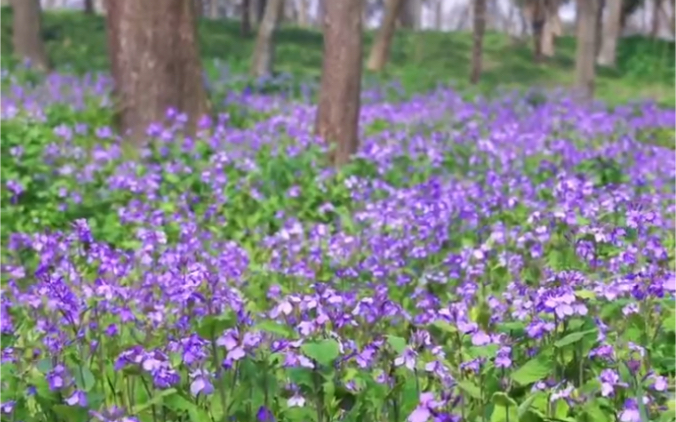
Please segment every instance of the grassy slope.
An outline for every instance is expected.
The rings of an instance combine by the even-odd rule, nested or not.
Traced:
[[[398,79],[408,91],[422,91],[432,88],[439,83],[452,83],[466,90],[471,46],[471,33],[416,32],[398,31],[395,37],[390,63],[385,73],[377,77]],[[636,37],[622,40],[618,53],[619,62],[617,70],[599,69],[597,92],[599,97],[611,103],[617,103],[635,99],[652,98],[667,106],[674,107],[674,43]],[[575,40],[569,36],[558,40],[556,57],[546,64],[538,66],[533,64],[529,42],[518,43],[503,34],[488,33],[485,40],[484,73],[478,90],[489,94],[497,87],[524,88],[535,86],[553,87],[570,85],[573,76]],[[44,33],[50,57],[59,69],[68,67],[77,72],[107,69],[107,62],[104,21],[102,17],[90,17],[78,12],[57,12],[44,14]],[[238,22],[229,21],[205,21],[200,22],[199,30],[206,67],[212,71],[214,59],[227,63],[232,71],[238,73],[246,72],[254,41],[254,37],[244,38],[240,35]],[[320,32],[284,26],[277,36],[277,70],[303,77],[318,77],[321,65],[322,39]],[[11,10],[2,8],[2,55],[4,64],[11,53]],[[373,33],[366,33],[367,48],[372,43]]]

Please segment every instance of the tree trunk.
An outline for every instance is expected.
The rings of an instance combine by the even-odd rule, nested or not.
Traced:
[[[49,70],[49,63],[42,38],[42,26],[39,0],[12,0],[13,18],[13,44],[14,54],[21,59],[29,62],[30,66],[44,71]]]
[[[656,38],[659,36],[660,24],[660,15],[662,0],[653,0],[653,13],[651,17],[651,29],[650,34],[652,38]]]
[[[420,6],[421,8],[420,0],[404,0],[403,7],[400,8],[399,17],[398,15],[400,26],[403,28],[415,30],[419,29],[420,23]]]
[[[367,63],[367,69],[374,71],[382,71],[388,59],[390,46],[395,29],[395,25],[397,17],[403,4],[404,0],[387,0],[385,6],[385,13],[374,43],[371,49]]]
[[[258,78],[263,78],[272,74],[274,58],[274,47],[273,36],[277,28],[282,16],[284,8],[284,0],[268,0],[265,12],[263,19],[259,27],[254,51],[252,59],[251,75]]]
[[[247,37],[251,34],[250,9],[250,0],[242,0],[241,21],[241,32],[242,36]]]
[[[219,11],[219,0],[209,0],[209,17],[212,19],[219,19],[220,16]]]
[[[199,118],[208,112],[208,104],[196,36],[194,2],[188,1],[145,0],[141,3],[137,0],[107,0],[107,26],[111,71],[113,77],[117,102],[116,119],[122,133],[129,136],[129,140],[137,144],[143,143],[149,123],[164,123],[168,109],[187,114],[186,130],[193,131]]]
[[[620,22],[622,10],[622,0],[606,0],[608,8],[605,22],[603,26],[603,32],[601,46],[597,61],[599,65],[610,67],[616,67],[616,54],[617,44],[620,33]]]
[[[530,0],[527,5],[527,15],[529,15],[533,34],[534,60],[537,64],[543,61],[543,53],[542,49],[543,43],[543,34],[547,13],[545,0]]]
[[[555,54],[555,41],[557,37],[561,36],[562,32],[562,26],[559,14],[559,0],[546,0],[546,12],[545,23],[543,29],[541,50],[544,57],[553,57]]]
[[[595,27],[595,57],[597,58],[600,53],[602,41],[603,27],[603,20],[605,4],[605,0],[596,0],[597,2],[596,16]]]
[[[441,0],[437,0],[436,2],[435,19],[435,28],[437,31],[441,31],[443,23],[443,1]]]
[[[474,0],[473,17],[473,40],[472,57],[470,79],[470,83],[477,84],[481,75],[482,67],[483,41],[486,24],[486,0]]]
[[[599,5],[599,0],[577,0],[576,5],[576,13],[579,13],[577,33],[576,63],[575,74],[575,87],[583,99],[589,100],[593,99],[595,72],[596,44],[596,16]]]
[[[335,146],[330,155],[331,162],[337,166],[344,165],[358,149],[358,133],[362,64],[362,25],[361,20],[362,0],[357,0],[325,1],[324,30],[324,50],[319,102],[315,125],[315,133],[326,141]]]
[[[298,0],[298,6],[297,4],[298,10],[298,25],[301,27],[305,28],[309,26],[308,13],[308,9],[307,0]]]
[[[85,14],[89,14],[91,15],[95,13],[94,4],[93,0],[84,0],[84,9],[83,9]]]

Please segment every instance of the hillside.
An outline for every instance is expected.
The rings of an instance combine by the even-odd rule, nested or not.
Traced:
[[[409,92],[420,92],[448,83],[466,90],[471,44],[471,33],[448,33],[429,31],[420,32],[398,31],[395,36],[390,63],[385,73],[377,76],[366,74],[366,78],[396,80]],[[674,42],[633,37],[624,39],[619,44],[618,69],[598,69],[597,96],[612,104],[647,98],[651,98],[666,106],[674,106]],[[573,78],[575,38],[565,37],[558,40],[556,57],[541,66],[533,65],[529,40],[517,41],[499,33],[487,33],[485,41],[485,68],[478,91],[484,94],[495,92],[498,87],[513,88],[569,86]],[[44,13],[44,35],[50,57],[59,70],[69,70],[79,73],[108,69],[104,20],[99,16],[87,16],[78,12],[64,11]],[[212,74],[226,66],[230,74],[241,74],[247,71],[255,36],[241,37],[238,22],[202,20],[199,26],[202,53],[206,69]],[[278,71],[291,74],[306,81],[317,79],[321,67],[322,37],[321,32],[285,26],[278,33],[276,56]],[[2,57],[3,67],[11,65],[11,9],[2,8]],[[368,47],[372,43],[373,33],[369,31],[364,38]]]

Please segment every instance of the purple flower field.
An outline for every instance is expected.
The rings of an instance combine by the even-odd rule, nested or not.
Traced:
[[[676,159],[672,150],[649,144],[650,138],[674,128],[674,112],[645,103],[608,110],[600,104],[581,106],[557,93],[533,97],[507,93],[498,99],[467,101],[448,88],[389,104],[378,89],[365,92],[362,110],[362,147],[354,161],[337,172],[324,165],[325,146],[312,135],[315,105],[276,94],[233,93],[227,99],[229,113],[204,121],[195,140],[177,136],[184,116],[167,113],[174,125],[149,127],[148,134],[156,142],[136,153],[123,146],[109,127],[112,104],[107,95],[110,82],[104,77],[78,78],[55,74],[39,85],[28,86],[3,75],[2,128],[2,421],[192,421],[536,422],[541,421],[625,422],[672,421],[675,416],[674,229]]]

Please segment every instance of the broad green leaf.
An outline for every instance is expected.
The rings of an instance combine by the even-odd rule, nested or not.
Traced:
[[[599,422],[612,422],[614,419],[614,415],[611,413],[603,410],[596,400],[592,400],[585,405],[583,411],[588,417],[588,421]]]
[[[492,397],[492,401],[496,406],[513,407],[518,407],[516,401],[515,401],[505,393],[501,392],[495,392]]]
[[[89,392],[95,385],[96,381],[94,376],[90,369],[86,367],[80,367],[72,370],[73,375],[75,379],[76,384],[79,389],[85,392]]]
[[[575,292],[575,296],[581,299],[591,300],[596,298],[596,293],[592,291],[588,290],[579,290]]]
[[[538,391],[538,392],[533,393],[524,401],[518,406],[517,413],[520,421],[531,409],[536,400],[544,398],[546,401],[546,393]]]
[[[286,339],[290,339],[294,337],[294,330],[287,326],[274,321],[266,320],[256,324],[254,328],[271,334],[274,334]]]
[[[554,343],[554,347],[561,348],[573,344],[580,341],[587,336],[595,335],[597,332],[596,328],[591,330],[588,330],[579,332],[575,332],[567,335]]]
[[[525,386],[541,380],[547,377],[555,369],[553,360],[543,355],[538,355],[538,356],[530,360],[523,365],[511,374],[511,378],[517,383]]]
[[[219,315],[210,315],[203,318],[198,324],[196,331],[203,339],[212,339],[219,336],[227,329],[234,327],[236,324],[236,317],[233,312],[226,312],[225,314]]]
[[[388,344],[389,344],[392,349],[393,350],[398,354],[399,354],[403,353],[406,347],[407,343],[405,339],[401,337],[389,335],[387,336],[386,336]]]
[[[340,354],[340,348],[338,342],[332,339],[326,339],[316,342],[304,343],[301,347],[301,349],[306,356],[312,359],[321,365],[326,366],[331,365]]]
[[[133,407],[131,411],[132,415],[137,415],[141,413],[155,405],[161,404],[166,398],[177,393],[177,390],[174,388],[164,390],[160,391],[147,401],[139,404]]]
[[[462,380],[457,383],[459,388],[466,393],[472,398],[480,400],[481,398],[481,391],[479,387],[471,381],[467,380]]]

